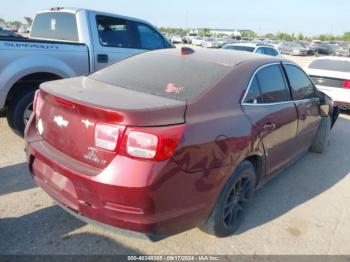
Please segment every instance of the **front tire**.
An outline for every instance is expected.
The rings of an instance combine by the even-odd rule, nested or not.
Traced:
[[[325,152],[326,149],[329,141],[329,137],[331,129],[331,120],[329,116],[327,117],[322,117],[321,120],[319,127],[315,136],[314,139],[313,143],[310,148],[310,151],[316,153],[321,153]]]
[[[255,174],[255,169],[252,163],[248,161],[244,161],[240,164],[239,164],[234,172],[226,183],[219,196],[212,212],[205,223],[199,227],[201,230],[217,237],[226,237],[232,235],[239,227],[245,216],[245,212],[248,207],[253,195],[255,188],[256,175]]]
[[[33,90],[28,90],[26,91],[21,93],[13,98],[13,99],[9,105],[7,115],[7,121],[11,129],[17,134],[22,137],[24,136],[24,131],[26,124],[28,121],[33,109],[32,107],[33,103],[34,95],[35,91]]]

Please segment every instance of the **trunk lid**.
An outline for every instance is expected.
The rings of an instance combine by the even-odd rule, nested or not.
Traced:
[[[186,107],[186,102],[174,100],[134,91],[106,84],[90,79],[83,77],[77,78],[55,81],[42,84],[40,88],[40,95],[44,102],[41,109],[38,118],[43,122],[43,129],[42,136],[44,140],[52,146],[66,155],[87,164],[99,168],[105,168],[115,156],[116,152],[109,151],[95,147],[95,127],[97,123],[102,124],[139,127],[152,127],[179,124],[184,123],[184,118]]]

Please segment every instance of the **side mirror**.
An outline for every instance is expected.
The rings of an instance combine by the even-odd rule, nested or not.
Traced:
[[[318,91],[318,95],[320,100],[319,106],[320,110],[320,114],[322,117],[326,117],[329,116],[331,109],[331,102],[329,97],[327,96],[322,92]]]

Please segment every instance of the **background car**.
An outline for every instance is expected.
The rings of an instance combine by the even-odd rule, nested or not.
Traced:
[[[334,57],[322,57],[314,60],[307,66],[306,71],[316,85],[318,89],[325,93],[333,99],[341,108],[349,110],[350,108],[350,58]]]
[[[14,32],[7,30],[4,29],[0,27],[0,37],[22,37],[22,36]]]
[[[192,41],[192,45],[197,46],[202,46],[202,45],[204,41],[205,40],[201,37],[195,37],[197,38],[193,38]]]
[[[179,35],[175,35],[171,37],[171,43],[174,44],[179,44],[183,42],[182,39],[183,38]]]
[[[251,52],[259,54],[267,55],[272,56],[280,56],[280,55],[279,51],[275,48],[271,46],[261,44],[247,43],[236,43],[232,44],[228,44],[224,46],[223,45],[223,49],[230,50],[242,51]]]
[[[220,47],[220,43],[218,43],[217,39],[212,37],[211,38],[207,38],[203,40],[202,46],[208,48],[218,48]]]
[[[295,42],[285,41],[280,45],[280,49],[282,54],[295,55],[305,56],[308,55],[308,50],[299,43]]]

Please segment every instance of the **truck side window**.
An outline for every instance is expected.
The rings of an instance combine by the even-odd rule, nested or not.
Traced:
[[[165,46],[163,37],[156,31],[150,27],[146,25],[141,23],[137,23],[137,30],[139,34],[140,41],[142,49],[146,49],[151,50],[164,48]]]
[[[97,15],[96,20],[99,38],[100,44],[103,46],[109,47],[132,48],[130,41],[130,34],[127,21],[123,19],[112,17]]]

